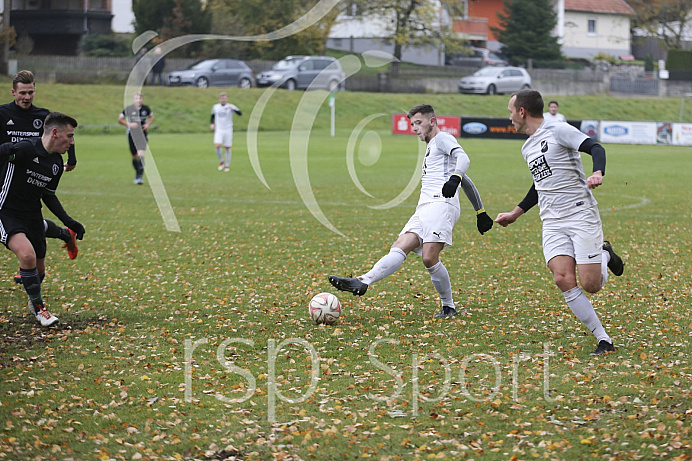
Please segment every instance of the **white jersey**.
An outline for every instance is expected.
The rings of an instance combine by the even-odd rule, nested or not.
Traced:
[[[228,131],[233,131],[233,112],[240,110],[235,105],[228,103],[224,105],[217,103],[212,108],[211,112],[214,116],[215,130]]]
[[[578,147],[589,137],[568,123],[544,121],[535,133],[528,138],[522,148],[522,153],[532,174],[537,193],[541,219],[561,218],[569,216],[583,209],[596,207],[597,203],[590,189],[588,189]]]
[[[566,118],[561,114],[559,113],[555,113],[557,114],[553,115],[549,112],[547,112],[543,114],[543,118],[547,121],[551,121],[566,122]]]
[[[445,198],[442,194],[442,188],[445,183],[457,169],[458,159],[463,156],[463,160],[465,164],[464,171],[456,173],[465,173],[468,168],[469,160],[467,155],[454,136],[445,132],[440,132],[433,137],[427,145],[425,157],[422,168],[421,191],[418,205],[433,202],[446,202],[460,209],[458,191],[453,198]]]

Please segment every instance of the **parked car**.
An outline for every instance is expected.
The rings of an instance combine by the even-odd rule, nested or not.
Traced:
[[[526,69],[517,67],[485,67],[480,69],[470,76],[464,77],[459,81],[458,88],[461,93],[489,94],[489,95],[514,92],[523,89],[531,88],[531,78]]]
[[[193,85],[202,88],[206,88],[210,86],[217,86],[224,87],[237,86],[243,88],[251,88],[254,84],[254,77],[251,69],[243,61],[232,59],[210,59],[196,62],[184,70],[172,71],[168,76],[168,84],[171,86]]]
[[[447,54],[445,58],[445,64],[448,66],[462,66],[473,67],[496,66],[508,66],[508,61],[498,54],[491,51],[485,48],[470,47],[466,52],[461,53]]]
[[[313,88],[327,89],[333,91],[343,86],[345,79],[345,75],[338,60],[332,57],[314,56],[288,56],[274,65],[271,69],[257,75],[257,86],[264,87],[276,84],[280,87],[290,90]]]

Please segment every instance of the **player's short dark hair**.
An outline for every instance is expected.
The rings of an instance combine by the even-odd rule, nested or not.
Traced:
[[[527,114],[532,117],[539,118],[543,116],[544,108],[544,102],[540,92],[532,89],[524,89],[514,94],[515,98],[514,106],[517,110],[522,107],[526,110]]]
[[[22,70],[13,76],[13,89],[17,88],[18,84],[22,83],[23,84],[30,84],[35,83],[34,75],[31,71],[27,70]]]
[[[45,118],[44,125],[44,130],[48,131],[54,128],[61,128],[65,127],[69,125],[75,128],[78,126],[78,122],[72,117],[62,113],[58,112],[52,112]]]
[[[410,119],[418,113],[420,113],[428,118],[435,116],[434,108],[428,104],[421,104],[414,107],[408,112],[407,117]]]
[[[548,105],[550,106],[550,105],[554,104],[558,106],[559,108],[559,105],[557,101],[555,100],[551,100]]]

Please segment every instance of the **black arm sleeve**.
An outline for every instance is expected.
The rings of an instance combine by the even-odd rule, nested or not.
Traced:
[[[606,159],[606,154],[605,150],[601,145],[590,138],[587,138],[579,147],[579,151],[586,153],[592,156],[593,162],[593,172],[600,170],[604,176],[605,175]]]
[[[15,151],[13,148],[15,143],[9,142],[1,145],[0,146],[0,162],[4,162],[8,160],[14,155]]]
[[[525,213],[538,203],[538,195],[534,184],[533,183],[530,189],[525,197],[518,205]]]
[[[235,113],[240,116],[242,115],[242,113],[240,109],[236,109],[238,110],[234,110]]]
[[[45,192],[42,196],[43,201],[51,212],[62,222],[65,224],[71,220],[70,216],[67,214],[57,196],[53,194],[45,194]]]
[[[71,145],[68,150],[67,154],[68,154],[67,164],[73,166],[75,166],[77,162],[76,157],[74,145]]]
[[[213,113],[212,112],[210,120],[210,124],[214,124],[215,120],[215,114]]]

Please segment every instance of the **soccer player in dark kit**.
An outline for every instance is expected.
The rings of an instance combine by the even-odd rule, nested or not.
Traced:
[[[41,200],[69,228],[76,234],[76,238],[81,240],[85,232],[84,227],[66,213],[55,193],[64,168],[62,156],[74,142],[74,133],[77,123],[75,119],[62,113],[52,112],[45,118],[43,136],[23,140],[17,143],[7,143],[0,145],[0,242],[16,255],[19,261],[22,282],[29,297],[29,309],[41,325],[48,327],[58,322],[58,318],[48,311],[41,293],[41,285],[45,272],[46,243],[43,218],[41,211]]]
[[[143,104],[143,97],[141,93],[135,93],[133,96],[133,103],[125,108],[119,116],[118,122],[127,127],[128,140],[130,151],[132,155],[132,163],[136,172],[134,184],[143,185],[144,157],[148,140],[148,129],[154,118],[153,110],[147,105]]]
[[[27,70],[22,70],[13,77],[13,84],[12,93],[14,97],[14,101],[0,106],[0,145],[9,142],[15,143],[23,139],[41,137],[45,118],[50,113],[48,109],[38,107],[33,104],[35,93],[35,79],[33,73]],[[62,248],[66,248],[70,259],[75,259],[78,254],[78,248],[76,244],[75,234],[67,228],[62,228],[52,221],[44,220],[46,238],[58,238],[65,242]],[[67,163],[65,170],[70,171],[76,167],[76,159],[74,146],[70,146]],[[15,275],[15,283],[21,283],[21,276]]]

